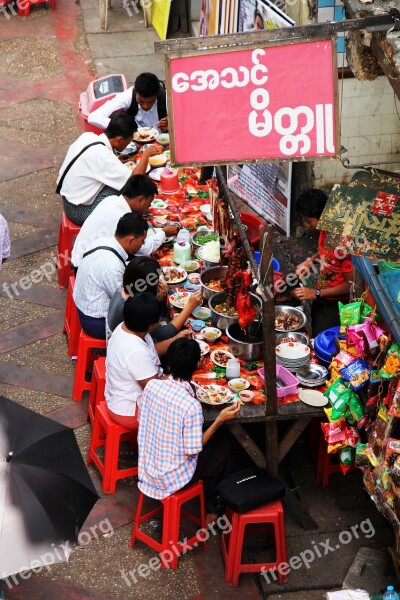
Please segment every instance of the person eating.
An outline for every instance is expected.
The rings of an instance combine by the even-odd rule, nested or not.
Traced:
[[[102,129],[107,129],[111,115],[116,111],[125,111],[133,117],[139,127],[156,127],[163,132],[168,132],[168,126],[167,109],[165,88],[154,73],[144,72],[137,77],[133,86],[122,92],[117,94],[98,108],[89,115],[88,122],[93,125]]]
[[[159,153],[155,146],[146,147],[136,167],[132,170],[118,159],[114,151],[122,152],[132,140],[134,132],[138,129],[134,120],[129,114],[119,114],[112,117],[104,133],[98,135],[92,132],[85,132],[71,145],[59,172],[56,191],[62,195],[65,215],[75,224],[81,225],[101,201],[108,196],[119,194],[121,189],[134,174],[144,174],[148,165],[149,158]]]

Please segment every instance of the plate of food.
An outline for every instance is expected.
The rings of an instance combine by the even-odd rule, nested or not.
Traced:
[[[182,282],[186,280],[187,276],[187,272],[183,268],[179,267],[171,267],[165,266],[167,267],[163,267],[162,272],[166,283],[170,285],[174,285]]]
[[[205,356],[209,352],[210,348],[208,344],[205,342],[201,340],[196,339],[196,340],[200,346],[201,356]]]
[[[181,309],[185,308],[186,305],[191,295],[189,292],[183,291],[181,292],[174,292],[176,293],[170,295],[169,297],[169,301],[172,306],[176,308]]]
[[[217,366],[222,368],[226,368],[226,363],[227,365],[228,360],[236,358],[234,356],[234,355],[229,352],[225,350],[215,350],[211,353],[210,357],[212,362]]]
[[[239,392],[248,389],[250,386],[250,384],[246,379],[242,378],[233,378],[235,379],[231,379],[228,383],[228,386],[235,392]]]
[[[139,161],[135,161],[131,160],[126,163],[126,164],[132,171],[138,165]],[[147,173],[151,170],[151,166],[148,164],[146,168],[146,173]]]
[[[210,385],[202,386],[202,389],[197,389],[196,393],[199,400],[203,403],[208,405],[217,406],[225,404],[231,402],[233,397],[232,393],[228,389],[218,385],[212,384]]]
[[[151,142],[154,141],[159,134],[159,132],[156,128],[150,127],[139,127],[135,133],[134,132],[133,138],[136,142],[145,143]]]
[[[165,209],[167,206],[167,202],[164,201],[160,199],[156,198],[151,203],[151,207],[157,209]]]
[[[166,155],[161,153],[162,154],[155,155],[150,157],[149,159],[149,163],[153,168],[156,167],[162,167],[167,163],[167,159]]]

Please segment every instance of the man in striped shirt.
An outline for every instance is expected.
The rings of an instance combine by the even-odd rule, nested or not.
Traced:
[[[196,341],[183,338],[172,343],[167,352],[167,360],[171,373],[169,379],[153,380],[148,382],[144,390],[140,407],[138,442],[139,464],[139,489],[147,496],[157,499],[163,499],[193,482],[203,478],[209,522],[216,518],[215,499],[215,489],[220,480],[227,476],[230,454],[230,446],[222,431],[217,431],[224,422],[234,419],[241,407],[234,403],[220,412],[210,427],[203,432],[203,418],[201,405],[195,397],[190,381],[200,359],[200,347]]]

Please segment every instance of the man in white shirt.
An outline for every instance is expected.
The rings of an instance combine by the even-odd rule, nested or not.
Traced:
[[[90,114],[88,118],[88,122],[95,126],[103,129],[107,128],[110,120],[110,116],[116,111],[122,110],[133,116],[136,122],[139,127],[156,127],[164,132],[168,131],[168,123],[165,88],[153,73],[143,72],[136,78],[134,86],[116,95]]]
[[[79,267],[84,253],[99,237],[106,237],[114,235],[118,221],[126,213],[131,211],[142,216],[146,215],[157,191],[157,187],[147,175],[132,175],[123,187],[119,196],[110,196],[104,199],[93,211],[84,222],[73,246],[71,261],[75,268]],[[167,237],[177,233],[179,226],[175,225],[167,225],[162,228],[149,229],[145,242],[136,254],[143,255],[149,255],[161,246]]]
[[[10,241],[9,230],[7,222],[3,215],[0,214],[0,270],[2,263],[10,257]]]
[[[137,252],[143,243],[146,237],[148,226],[147,222],[138,214],[130,212],[120,218],[115,233],[115,237],[105,237],[96,240],[84,255],[77,273],[73,296],[77,309],[82,328],[87,334],[98,339],[105,339],[106,335],[105,318],[107,314],[110,302],[116,290],[121,287],[126,264],[129,257]]]
[[[57,190],[63,198],[64,210],[68,218],[77,225],[82,225],[86,218],[105,197],[112,195],[119,194],[121,189],[132,175],[145,173],[149,157],[158,153],[157,147],[151,146],[147,147],[143,153],[140,161],[133,171],[119,160],[113,150],[121,152],[132,140],[137,127],[133,118],[126,114],[118,114],[113,117],[104,133],[99,135],[89,132],[83,133],[70,147],[59,173]]]

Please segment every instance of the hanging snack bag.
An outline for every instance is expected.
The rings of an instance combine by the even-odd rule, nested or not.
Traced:
[[[346,415],[346,412],[349,406],[350,399],[352,394],[351,390],[347,389],[343,393],[338,396],[332,403],[331,401],[332,407],[332,414],[331,416],[333,421],[336,421]]]
[[[384,379],[389,379],[394,377],[398,375],[400,370],[400,347],[396,344],[392,344],[389,349],[387,355],[383,368],[379,371]]]
[[[336,379],[329,387],[324,393],[324,395],[328,398],[331,403],[337,399],[340,395],[341,394],[347,390],[348,390],[348,386],[342,377],[339,378],[341,379]]]
[[[361,309],[361,321],[366,318],[369,317],[376,319],[379,317],[376,313],[374,308],[373,308],[365,302],[362,302]]]
[[[337,371],[347,366],[352,362],[354,361],[354,356],[344,350],[341,350],[337,355],[333,357],[330,367],[331,369],[335,369]]]
[[[351,395],[349,402],[349,408],[351,415],[352,419],[356,422],[360,421],[363,417],[364,413],[363,407],[357,395],[352,392]]]
[[[356,446],[355,461],[355,465],[359,467],[368,467],[370,464],[366,451],[367,447],[367,444],[363,444],[359,443]]]
[[[400,454],[400,440],[392,438],[388,438],[386,445],[385,454],[385,461],[388,467],[391,467],[394,463],[396,459]]]
[[[393,396],[392,402],[389,409],[388,413],[394,417],[399,418],[400,418],[400,381],[399,381],[396,386],[396,390]]]
[[[362,357],[366,350],[366,342],[363,336],[356,332],[350,329],[346,329],[346,341],[347,347],[353,349],[357,357]]]
[[[356,325],[360,323],[361,319],[361,301],[357,301],[344,305],[339,301],[338,303],[340,319],[340,332],[343,333],[345,332],[345,327],[351,325]]]
[[[340,465],[342,471],[344,475],[349,471],[354,464],[355,460],[356,449],[352,447],[348,446],[348,447],[344,448],[339,451]]]
[[[346,428],[345,419],[340,419],[342,420],[332,423],[321,423],[321,427],[324,434],[325,440],[328,446],[328,453],[333,453],[337,452],[341,448],[347,446],[346,433]]]
[[[348,366],[340,370],[342,377],[346,380],[350,382],[350,384],[355,391],[357,390],[369,381],[370,375],[372,369],[370,365],[362,359],[358,358]]]

